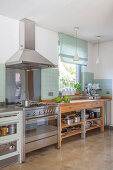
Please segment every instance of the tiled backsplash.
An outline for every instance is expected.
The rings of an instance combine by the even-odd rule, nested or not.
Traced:
[[[5,64],[0,64],[0,102],[5,102]]]
[[[101,96],[112,97],[112,79],[94,79],[94,73],[90,72],[81,72],[81,84],[83,85],[83,89],[85,85],[89,83],[99,83],[101,88],[101,90],[98,90],[97,93],[99,93]]]
[[[42,69],[41,72],[41,98],[44,100],[49,99],[53,99],[59,95],[59,70],[57,69],[53,69],[49,68],[47,69]],[[98,93],[102,96],[112,97],[112,79],[94,79],[94,73],[88,72],[82,72],[81,75],[81,82],[85,87],[85,84],[92,83],[99,83],[101,87],[102,90],[98,91]],[[0,64],[0,102],[4,102],[5,100],[5,64]],[[52,94],[53,92],[53,96]]]
[[[112,97],[112,79],[96,79],[95,78],[94,83],[99,83],[101,88],[102,89],[97,92],[102,96],[111,97]]]
[[[82,89],[84,89],[85,85],[89,83],[94,83],[94,73],[92,72],[81,72],[81,79]]]
[[[53,99],[59,95],[59,70],[57,69],[53,69],[49,68],[47,69],[42,69],[41,72],[41,99],[44,100],[49,99]],[[53,92],[53,95],[50,93]]]

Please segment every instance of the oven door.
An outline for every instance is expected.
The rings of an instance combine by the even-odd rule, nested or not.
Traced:
[[[58,134],[58,115],[52,115],[54,116],[49,116],[40,118],[30,119],[26,120],[26,124],[25,137],[25,143],[29,143],[34,141],[39,140],[50,137],[54,136]]]

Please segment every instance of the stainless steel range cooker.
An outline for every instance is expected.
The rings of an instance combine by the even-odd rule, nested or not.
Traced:
[[[58,136],[59,132],[59,117],[60,109],[59,105],[55,104],[47,103],[34,103],[27,107],[23,108],[24,116],[24,123],[25,121],[24,128],[24,141],[23,158],[25,161],[25,153],[31,152],[31,151],[54,144],[59,142]]]

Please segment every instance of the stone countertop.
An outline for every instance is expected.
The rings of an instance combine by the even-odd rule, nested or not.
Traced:
[[[23,108],[15,105],[6,105],[4,106],[0,106],[0,113],[7,112],[15,111],[19,111],[23,110]]]

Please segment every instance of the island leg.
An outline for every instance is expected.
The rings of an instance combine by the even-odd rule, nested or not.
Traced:
[[[61,147],[61,139],[62,141],[61,137],[61,133],[62,129],[61,124],[61,111],[59,106],[59,108],[58,121],[58,149],[62,148]]]
[[[81,130],[84,132],[81,134],[81,138],[84,139],[85,139],[86,132],[85,131],[85,120],[86,110],[85,109],[81,111],[81,120],[83,123],[83,125],[81,125]]]
[[[104,131],[104,104],[103,104],[100,110],[101,110],[101,127],[100,130],[102,134]]]

